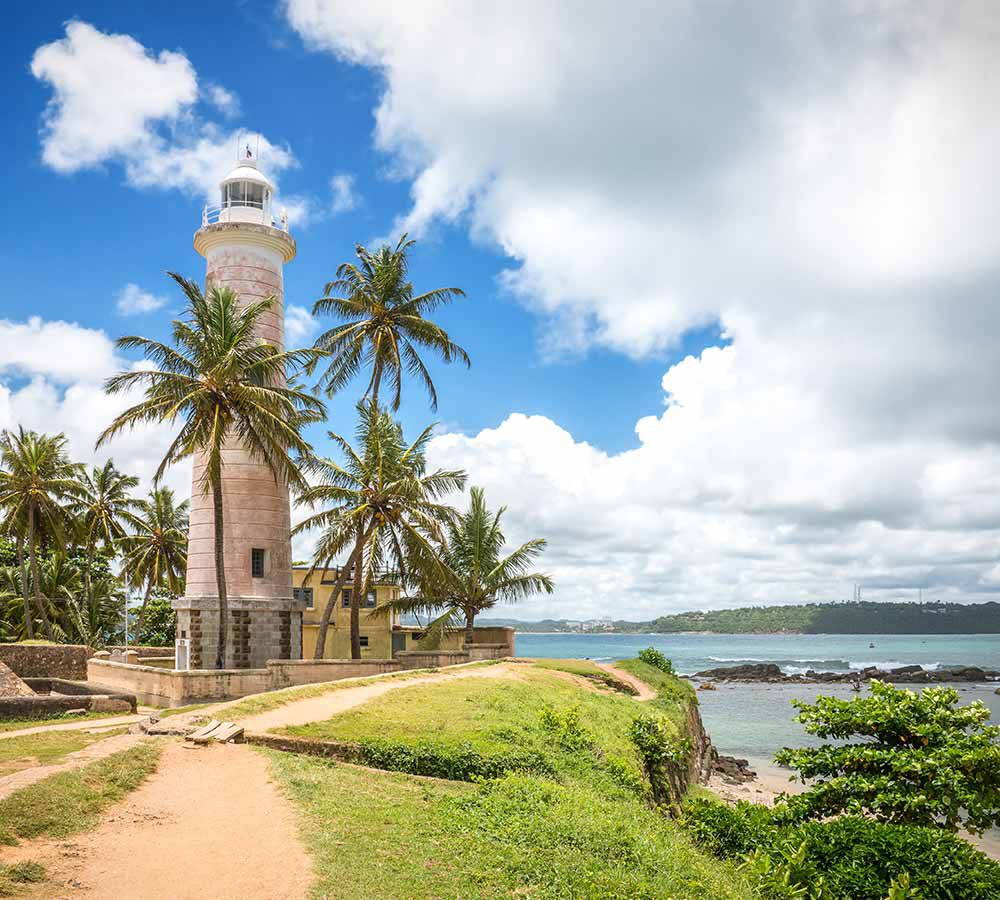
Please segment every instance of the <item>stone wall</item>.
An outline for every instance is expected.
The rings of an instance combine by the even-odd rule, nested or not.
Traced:
[[[302,654],[301,602],[290,600],[282,607],[278,601],[263,601],[234,598],[229,601],[229,622],[225,663],[227,668],[261,668],[270,659],[300,659]],[[191,640],[191,669],[210,668],[214,666],[218,642],[219,613],[214,600],[185,598],[174,602],[177,613],[177,636]]]
[[[71,680],[85,680],[87,676],[87,661],[91,651],[86,646],[78,645],[0,644],[0,662],[4,663],[21,678],[59,678]]]

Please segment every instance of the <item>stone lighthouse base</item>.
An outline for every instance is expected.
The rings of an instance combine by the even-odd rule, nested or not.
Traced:
[[[237,597],[228,599],[228,627],[225,669],[262,668],[268,660],[298,660],[302,654],[302,612],[306,602],[292,599],[278,600]],[[219,603],[216,597],[182,597],[174,600],[172,604],[177,613],[177,638],[190,640],[190,669],[215,669],[219,627]]]

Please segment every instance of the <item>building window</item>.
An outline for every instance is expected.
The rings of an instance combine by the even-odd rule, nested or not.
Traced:
[[[359,641],[360,639],[360,646],[363,648],[367,648],[369,645],[369,640],[368,636],[360,636]]]
[[[374,608],[376,605],[376,591],[371,590],[367,592],[366,603],[366,607],[370,608]]]
[[[263,578],[265,573],[265,549],[253,548],[251,552],[251,571],[252,577],[259,578]]]
[[[351,605],[352,593],[352,589],[344,589],[342,593],[342,606],[345,608],[349,608]]]
[[[293,596],[296,601],[306,601],[307,607],[309,609],[314,609],[313,596],[313,588],[293,588]]]

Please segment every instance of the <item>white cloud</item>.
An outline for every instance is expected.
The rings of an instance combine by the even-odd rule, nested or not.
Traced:
[[[72,172],[99,164],[115,154],[136,152],[149,140],[151,122],[178,118],[198,97],[195,71],[183,53],[164,50],[155,56],[130,36],[104,34],[83,21],[70,21],[66,27],[66,38],[41,46],[32,57],[31,69],[34,76],[51,84],[55,93],[46,111],[43,135],[43,162],[60,172]]]
[[[457,224],[511,258],[501,281],[539,316],[544,352],[583,352],[596,344],[639,358],[675,345],[688,330],[720,322],[729,344],[680,362],[664,375],[665,407],[636,423],[637,449],[611,456],[580,442],[552,420],[516,415],[474,437],[445,435],[434,441],[434,460],[465,465],[496,503],[508,502],[513,537],[549,536],[548,558],[561,587],[555,602],[533,604],[533,613],[613,615],[736,603],[846,598],[855,579],[888,596],[922,584],[930,595],[972,599],[996,590],[1000,511],[989,488],[1000,478],[1000,419],[992,374],[999,371],[1000,187],[991,174],[1000,149],[1000,11],[989,3],[805,5],[789,16],[768,5],[513,3],[498,7],[426,3],[407,11],[331,0],[288,0],[286,15],[310,47],[377,70],[386,85],[376,112],[375,142],[395,172],[411,181],[412,206],[396,227],[418,232],[440,222]]]
[[[207,100],[225,117],[229,119],[239,118],[241,111],[240,99],[237,95],[220,85],[211,83],[206,86],[204,93]]]
[[[138,394],[110,396],[103,391],[103,380],[130,365],[128,361],[115,355],[114,344],[103,331],[84,328],[73,323],[45,321],[35,317],[23,323],[0,321],[0,430],[22,426],[46,433],[62,432],[67,436],[71,458],[88,464],[99,463],[112,457],[120,469],[140,477],[143,491],[147,490],[171,436],[169,426],[144,427],[124,434],[97,452],[94,447],[98,434],[124,409],[138,400]],[[165,480],[181,497],[190,495],[190,466],[185,464],[170,471]]]
[[[78,381],[99,382],[114,372],[116,367],[114,348],[104,332],[61,321],[48,321],[34,316],[23,322],[0,320],[0,375],[23,377],[42,376],[60,384]]]
[[[42,134],[43,162],[61,174],[90,169],[112,162],[122,165],[128,183],[139,188],[176,189],[203,197],[210,204],[218,203],[218,183],[237,162],[239,138],[246,132],[226,128],[200,117],[194,110],[199,94],[198,78],[192,64],[182,52],[163,50],[157,55],[130,36],[105,33],[82,21],[69,22],[65,38],[38,47],[32,61],[32,75],[51,86],[54,92],[45,113]],[[272,180],[297,164],[290,147],[259,136],[260,163]],[[207,100],[231,119],[240,113],[237,96],[217,84],[209,84],[203,89]]]
[[[160,309],[168,302],[166,297],[159,295],[154,295],[141,289],[137,284],[129,282],[119,293],[116,302],[116,307],[119,314],[126,316],[144,314]]]
[[[355,179],[352,174],[341,173],[331,177],[330,184],[332,199],[332,213],[337,213],[349,211],[355,209],[360,201],[355,189]]]
[[[285,309],[285,332],[286,344],[290,347],[294,345],[301,346],[312,343],[313,338],[319,330],[319,323],[305,307],[294,305],[287,305]]]

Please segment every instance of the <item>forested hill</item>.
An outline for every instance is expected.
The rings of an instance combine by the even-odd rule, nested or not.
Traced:
[[[778,632],[872,634],[931,634],[1000,633],[1000,603],[994,602],[980,604],[861,602],[760,607],[684,613],[660,617],[649,623],[643,623],[645,631],[672,633],[690,631],[707,631],[719,633],[773,633]]]

